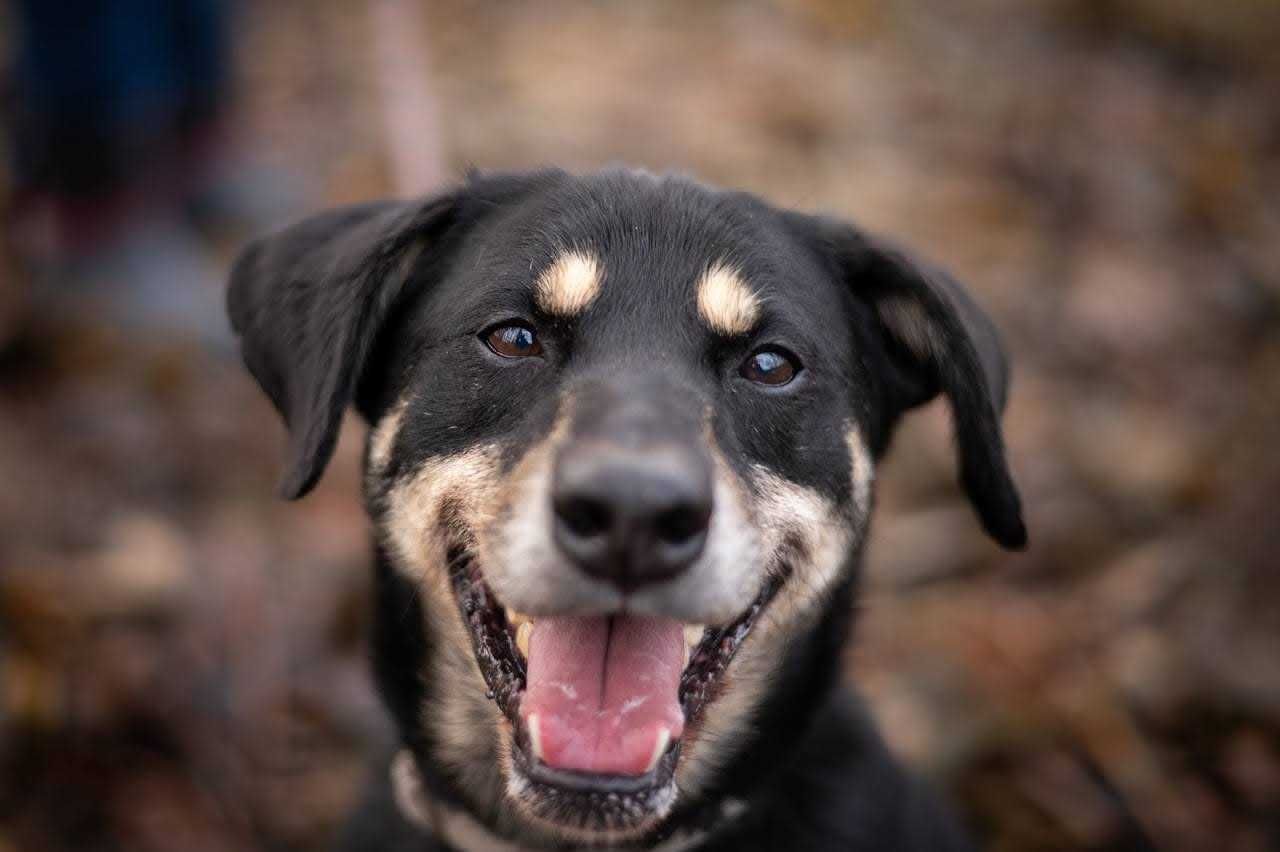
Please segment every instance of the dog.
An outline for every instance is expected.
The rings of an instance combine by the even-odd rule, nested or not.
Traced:
[[[1009,367],[993,324],[951,276],[895,245],[839,220],[777,208],[748,193],[712,189],[686,177],[615,168],[583,176],[557,170],[469,175],[461,186],[426,200],[371,203],[322,213],[250,244],[233,268],[227,305],[247,366],[285,420],[289,437],[281,496],[298,499],[314,486],[331,456],[345,410],[353,406],[368,423],[362,491],[375,534],[374,676],[403,743],[342,837],[350,849],[497,849],[617,847],[644,849],[965,849],[969,843],[951,816],[890,757],[857,697],[840,685],[841,654],[851,630],[860,563],[874,500],[875,469],[902,414],[942,394],[953,416],[960,484],[987,533],[1008,549],[1025,547],[1026,533],[1000,430]]]

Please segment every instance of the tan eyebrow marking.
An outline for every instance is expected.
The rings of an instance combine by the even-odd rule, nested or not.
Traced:
[[[597,296],[601,286],[599,265],[594,256],[575,250],[563,253],[540,275],[535,285],[534,294],[538,307],[550,314],[563,317],[572,317],[584,311]]]
[[[750,331],[759,319],[760,311],[760,300],[741,278],[737,270],[721,261],[711,266],[699,281],[697,290],[697,305],[700,316],[713,330],[726,335],[739,335]]]

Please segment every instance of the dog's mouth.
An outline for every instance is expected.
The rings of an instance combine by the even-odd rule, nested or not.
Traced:
[[[664,617],[624,613],[529,618],[504,608],[487,585],[476,559],[460,548],[450,555],[450,576],[461,613],[470,630],[475,655],[490,695],[513,728],[512,764],[527,792],[555,805],[540,808],[544,817],[586,828],[623,829],[639,825],[668,808],[675,798],[674,774],[683,741],[695,730],[706,707],[717,698],[722,675],[783,582],[782,574],[771,574],[748,609],[724,625],[691,625]]]

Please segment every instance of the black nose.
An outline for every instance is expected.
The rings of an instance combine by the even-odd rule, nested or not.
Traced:
[[[629,591],[644,585],[673,578],[690,565],[703,551],[712,510],[712,492],[709,466],[699,453],[679,447],[624,449],[592,442],[569,446],[558,459],[553,483],[554,535],[559,546],[585,573]]]

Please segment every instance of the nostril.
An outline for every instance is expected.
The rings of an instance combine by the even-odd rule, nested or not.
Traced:
[[[684,447],[663,445],[638,449],[584,441],[567,449],[557,458],[551,486],[551,535],[561,554],[586,574],[630,592],[644,585],[669,580],[695,563],[706,546],[713,506],[710,473],[701,458]]]
[[[568,497],[556,501],[555,506],[556,513],[569,532],[580,538],[594,538],[607,533],[612,521],[612,515],[607,505],[603,501],[582,497]]]
[[[704,533],[709,525],[710,511],[708,507],[694,503],[685,503],[662,512],[654,518],[654,531],[659,540],[670,545],[682,544]]]

